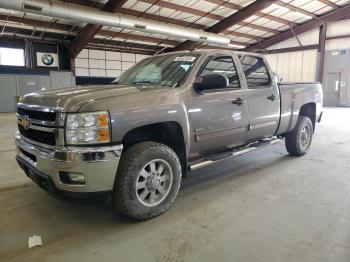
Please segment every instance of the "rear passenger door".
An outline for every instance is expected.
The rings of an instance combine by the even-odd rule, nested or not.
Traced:
[[[189,109],[190,125],[192,137],[190,157],[197,157],[227,149],[244,143],[248,125],[247,102],[246,104],[245,92],[242,88],[234,59],[231,55],[220,54],[211,56],[204,63],[197,75],[197,81],[200,81],[205,75],[213,73],[219,73],[227,76],[230,85],[226,88],[219,88],[199,92],[192,88],[191,97],[189,100]]]
[[[249,130],[246,138],[250,141],[273,136],[277,129],[279,123],[280,111],[280,98],[278,88],[276,84],[273,80],[273,76],[270,75],[270,71],[263,57],[243,54],[245,55],[239,55],[244,75],[246,79],[247,87],[248,88],[246,94],[248,103],[249,119]]]

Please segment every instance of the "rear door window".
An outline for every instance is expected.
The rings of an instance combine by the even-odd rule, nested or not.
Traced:
[[[247,55],[240,55],[239,57],[241,62],[246,79],[248,88],[266,88],[270,87],[271,81],[268,69],[265,63],[263,58]]]

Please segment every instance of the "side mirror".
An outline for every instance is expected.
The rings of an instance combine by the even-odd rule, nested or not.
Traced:
[[[212,73],[214,74],[209,74],[204,76],[202,79],[201,83],[196,83],[196,88],[201,91],[205,90],[218,89],[223,88],[227,88],[229,84],[229,80],[228,79],[225,75],[216,73]]]

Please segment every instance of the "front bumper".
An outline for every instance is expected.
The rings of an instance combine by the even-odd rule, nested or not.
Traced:
[[[83,195],[87,193],[111,192],[113,190],[114,182],[123,146],[121,145],[102,147],[92,147],[88,148],[82,147],[70,147],[53,150],[46,149],[28,142],[17,132],[15,136],[15,141],[17,156],[17,161],[21,167],[31,179],[47,191],[51,191],[71,193],[77,193],[77,195]],[[79,175],[84,177],[84,182],[78,184],[63,178],[71,174]],[[98,158],[95,157],[98,153]]]

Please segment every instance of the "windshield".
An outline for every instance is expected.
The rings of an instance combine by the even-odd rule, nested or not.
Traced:
[[[186,79],[199,56],[199,54],[174,54],[170,55],[157,56],[148,58],[143,60],[137,64],[121,75],[117,82],[120,84],[124,84],[131,85],[129,84],[140,85],[158,85],[172,87],[177,87],[181,85]]]

